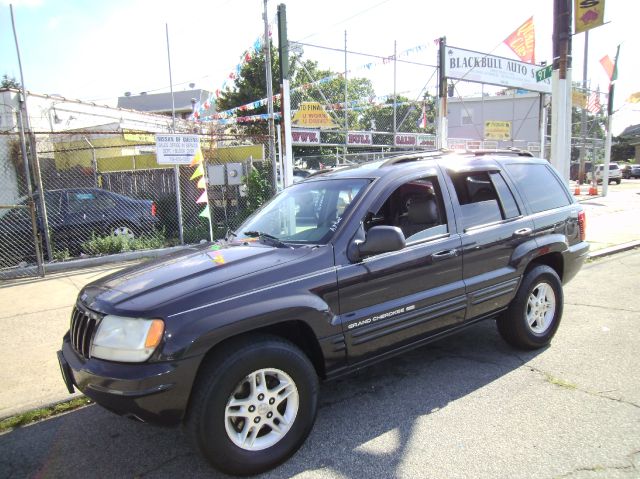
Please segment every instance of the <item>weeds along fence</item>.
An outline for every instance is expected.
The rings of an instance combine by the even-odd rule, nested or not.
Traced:
[[[154,134],[88,131],[79,133],[50,133],[34,135],[38,165],[25,162],[20,136],[16,134],[0,134],[0,276],[27,276],[35,274],[39,250],[44,265],[75,258],[198,243],[223,237],[229,229],[234,229],[254,210],[273,194],[273,169],[267,160],[264,138],[247,136],[216,138],[202,134],[200,141],[203,157],[203,176],[194,176],[197,166],[184,165],[176,166],[158,165],[156,158]]]

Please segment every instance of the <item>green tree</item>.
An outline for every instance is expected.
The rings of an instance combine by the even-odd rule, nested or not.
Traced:
[[[13,77],[10,77],[6,74],[4,74],[1,81],[0,82],[0,88],[5,89],[5,88],[20,89],[21,87],[20,83]]]
[[[396,99],[396,127],[397,131],[407,133],[424,133],[435,134],[435,98],[427,93],[421,101],[411,101],[406,97],[399,95]],[[363,130],[372,130],[393,133],[393,118],[394,112],[393,105],[394,103],[393,98],[389,98],[383,105],[374,106],[364,111],[362,117],[361,122]],[[423,104],[427,118],[427,127],[423,128],[420,126]],[[385,140],[385,144],[393,145],[393,137],[389,135]]]
[[[619,136],[613,138],[612,142],[611,159],[612,162],[621,161],[626,161],[635,158],[635,149],[637,148],[629,143],[629,138]]]

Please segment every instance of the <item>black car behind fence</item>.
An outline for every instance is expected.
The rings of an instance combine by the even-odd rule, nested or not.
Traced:
[[[35,135],[39,169],[35,168],[30,154],[26,165],[18,134],[0,134],[0,279],[40,274],[38,254],[44,265],[84,257],[197,243],[203,240],[217,239],[241,223],[247,215],[273,193],[271,168],[263,158],[249,158],[238,163],[242,170],[242,184],[209,186],[207,198],[212,223],[202,214],[207,203],[197,203],[203,191],[192,177],[196,167],[185,165],[175,169],[171,166],[159,167],[149,144],[134,145],[124,140],[122,134],[90,132],[85,135],[53,134]],[[204,150],[206,165],[222,164],[208,151]],[[260,199],[251,202],[249,195]],[[238,139],[246,144],[248,139]]]

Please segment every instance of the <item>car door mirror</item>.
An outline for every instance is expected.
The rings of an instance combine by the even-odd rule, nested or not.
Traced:
[[[357,260],[370,255],[395,251],[399,250],[405,247],[405,237],[400,228],[392,226],[374,226],[366,233],[364,240],[358,239],[354,239],[350,253],[350,259]]]

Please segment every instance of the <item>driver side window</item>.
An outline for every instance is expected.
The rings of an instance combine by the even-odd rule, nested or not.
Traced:
[[[404,183],[394,190],[377,212],[368,214],[364,222],[365,231],[374,226],[386,225],[398,227],[403,231],[407,244],[447,233],[448,230],[441,191],[436,177],[426,177]]]

